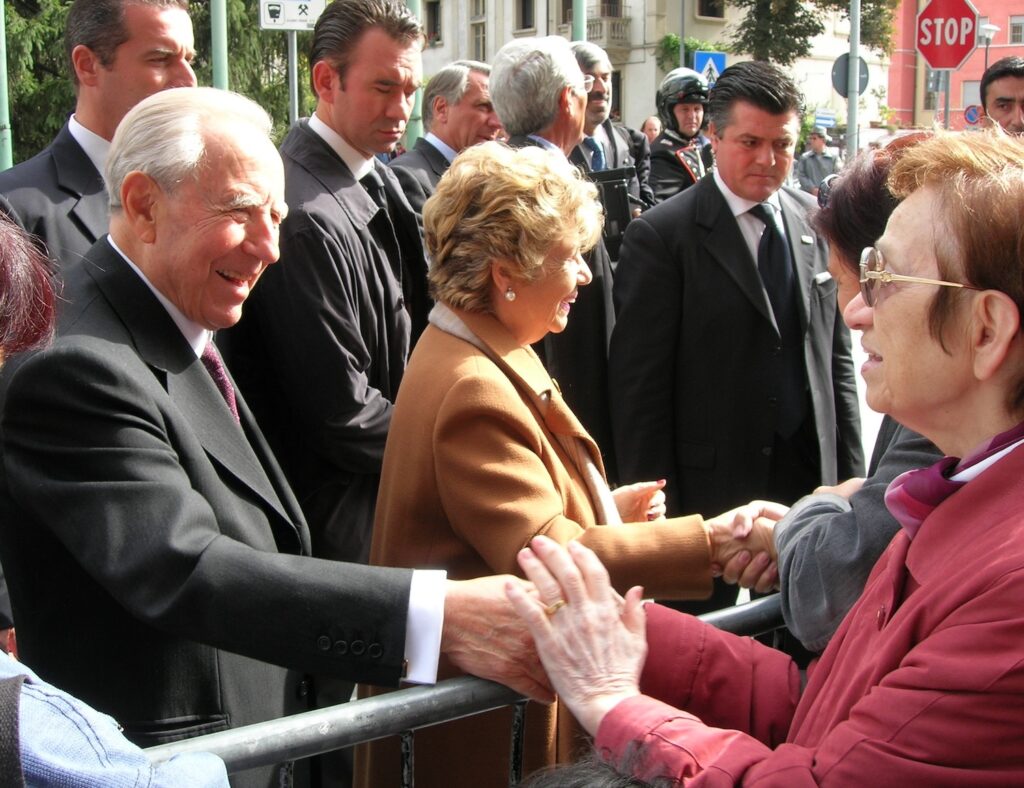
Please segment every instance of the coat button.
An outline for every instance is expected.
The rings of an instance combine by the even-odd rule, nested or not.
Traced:
[[[370,658],[377,659],[381,658],[383,654],[383,649],[381,645],[377,643],[372,643],[367,650],[367,654]]]
[[[355,656],[361,656],[365,653],[366,649],[366,645],[364,641],[356,640],[351,643],[351,653]]]
[[[347,654],[349,650],[349,645],[345,640],[339,640],[334,643],[334,651],[336,655],[343,656]]]
[[[771,446],[764,446],[761,451],[764,456],[769,457],[773,454],[773,450]]]
[[[320,635],[317,640],[317,648],[322,651],[329,651],[331,648],[331,639],[325,635]]]
[[[878,629],[882,629],[884,625],[886,617],[886,608],[884,605],[880,605],[876,613],[876,620]]]

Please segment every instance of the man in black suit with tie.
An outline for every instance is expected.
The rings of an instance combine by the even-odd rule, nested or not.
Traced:
[[[806,215],[814,206],[811,197],[782,185],[790,170],[799,132],[801,97],[789,76],[765,62],[745,62],[723,71],[710,96],[710,132],[717,163],[714,174],[635,219],[627,229],[614,290],[618,314],[611,346],[610,373],[613,425],[621,470],[626,477],[666,478],[669,515],[725,510],[755,498],[791,502],[816,487],[863,473],[858,404],[849,337],[836,306],[835,285],[827,270],[827,244],[810,229]],[[736,591],[726,586],[712,598],[707,610],[731,604]]]
[[[537,146],[568,158],[583,137],[588,94],[594,85],[594,78],[584,76],[567,41],[559,36],[516,39],[503,46],[494,58],[490,82],[493,102],[513,147]],[[559,385],[566,401],[601,449],[607,474],[613,483],[617,478],[607,401],[607,362],[608,344],[614,322],[611,261],[602,241],[586,258],[593,275],[592,284],[581,289],[566,329],[558,334],[550,333],[534,347]]]
[[[396,684],[408,665],[410,679],[431,681],[439,648],[466,668],[543,696],[517,618],[505,601],[502,578],[449,584],[442,575],[338,563],[310,557],[310,535],[296,499],[211,342],[213,332],[234,325],[260,275],[278,256],[278,226],[285,213],[283,168],[270,140],[271,120],[254,102],[226,91],[201,88],[153,95],[128,114],[114,139],[107,171],[113,207],[109,236],[97,242],[82,262],[67,273],[54,346],[10,361],[0,377],[3,420],[0,486],[0,548],[9,573],[22,656],[37,672],[119,720],[130,740],[143,745],[163,743],[281,716],[305,708],[307,687],[295,670],[375,683]],[[287,766],[245,773],[235,784],[267,786],[288,784]]]
[[[65,30],[65,45],[77,95],[75,111],[50,145],[38,155],[0,174],[0,208],[44,244],[49,257],[62,268],[77,262],[106,231],[109,217],[108,196],[103,186],[102,171],[113,133],[127,111],[144,98],[163,89],[197,84],[191,65],[194,54],[192,26],[186,0],[76,0],[69,10]]]
[[[393,159],[389,165],[398,179],[407,198],[417,214],[422,215],[424,202],[433,194],[440,179],[456,156],[467,147],[494,139],[501,130],[501,124],[490,100],[489,87],[490,65],[476,61],[458,60],[444,67],[431,77],[423,96],[423,120],[428,133],[416,141],[413,149]]]

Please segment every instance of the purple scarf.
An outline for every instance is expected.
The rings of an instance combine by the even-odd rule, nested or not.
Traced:
[[[895,478],[889,485],[885,494],[885,503],[890,512],[913,540],[922,523],[932,511],[967,482],[953,480],[948,477],[962,472],[992,456],[1024,438],[1024,421],[1013,428],[996,436],[963,459],[952,457],[945,457],[930,467],[908,471]]]

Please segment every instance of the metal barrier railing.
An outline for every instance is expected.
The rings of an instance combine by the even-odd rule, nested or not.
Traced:
[[[500,684],[467,676],[443,681],[435,685],[409,688],[387,694],[147,749],[146,754],[157,763],[184,752],[212,752],[224,760],[229,773],[310,757],[357,744],[391,736],[402,736],[403,759],[407,758],[402,784],[411,786],[412,732],[417,729],[511,705],[517,706],[513,727],[513,756],[510,768],[510,786],[519,783],[521,766],[521,740],[522,716],[525,700],[516,692]],[[760,635],[783,627],[781,603],[778,594],[703,615],[700,619],[723,630],[742,635]]]

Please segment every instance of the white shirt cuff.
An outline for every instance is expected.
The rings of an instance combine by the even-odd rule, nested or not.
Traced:
[[[406,634],[405,656],[407,663],[405,682],[417,684],[431,684],[437,682],[437,677],[444,613],[447,573],[441,570],[414,570],[411,581]]]

